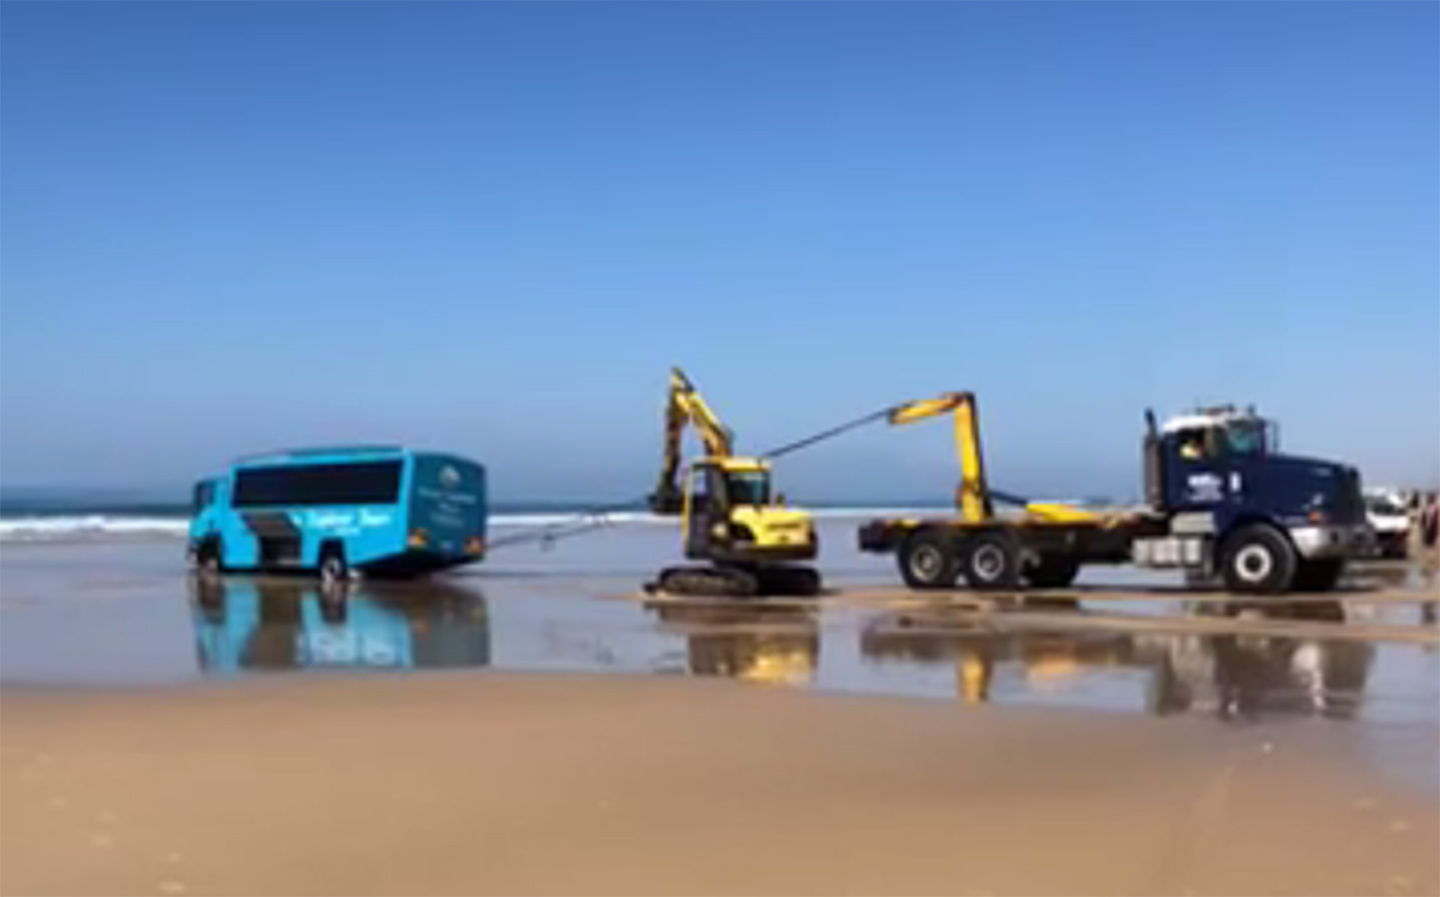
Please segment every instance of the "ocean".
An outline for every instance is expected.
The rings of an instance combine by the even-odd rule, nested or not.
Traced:
[[[106,493],[0,495],[0,542],[94,541],[185,537],[191,512],[188,502],[171,500],[126,500]],[[577,501],[571,502],[543,501],[495,502],[490,505],[490,526],[497,529],[560,528],[578,525],[664,524],[674,519],[651,514],[638,502]],[[942,503],[898,502],[876,504],[862,502],[800,505],[821,518],[849,518],[918,511],[938,512],[946,509]]]

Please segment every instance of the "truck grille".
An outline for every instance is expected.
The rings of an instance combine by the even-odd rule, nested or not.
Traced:
[[[1334,510],[1336,522],[1347,523],[1357,523],[1364,519],[1364,507],[1359,472],[1353,468],[1346,468],[1336,498],[1336,506]]]

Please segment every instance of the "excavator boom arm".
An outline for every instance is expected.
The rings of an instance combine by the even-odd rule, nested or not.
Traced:
[[[677,513],[682,504],[682,493],[678,482],[683,434],[687,425],[693,426],[704,448],[706,457],[712,459],[727,459],[732,455],[733,435],[705,401],[688,377],[678,368],[672,367],[664,419],[663,454],[662,467],[655,491],[650,497],[650,506],[658,513]]]

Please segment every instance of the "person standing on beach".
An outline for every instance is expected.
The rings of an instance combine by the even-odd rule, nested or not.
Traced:
[[[1420,518],[1420,532],[1422,549],[1428,560],[1428,556],[1435,551],[1440,535],[1440,500],[1435,492],[1430,492],[1427,497]]]
[[[1419,518],[1419,530],[1421,549],[1421,569],[1425,590],[1433,590],[1437,571],[1440,567],[1440,550],[1436,547],[1440,539],[1440,499],[1433,490],[1427,496]],[[1422,607],[1422,618],[1427,622],[1434,622],[1437,608],[1433,603],[1424,603]]]

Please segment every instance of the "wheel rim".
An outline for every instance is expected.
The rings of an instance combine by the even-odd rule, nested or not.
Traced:
[[[996,545],[981,545],[972,555],[972,569],[978,578],[987,582],[997,581],[1003,574],[1007,565],[1004,551]]]
[[[943,557],[939,549],[931,545],[923,545],[914,550],[911,555],[910,564],[912,572],[917,578],[923,581],[934,581],[939,578],[943,565]]]
[[[1243,581],[1247,583],[1259,583],[1267,579],[1274,567],[1274,559],[1271,553],[1263,545],[1246,545],[1237,552],[1233,563],[1236,574]]]

